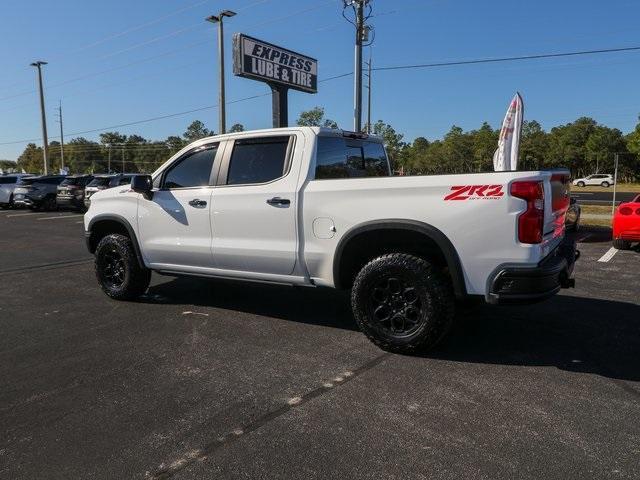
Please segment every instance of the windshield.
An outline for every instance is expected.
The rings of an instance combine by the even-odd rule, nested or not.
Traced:
[[[17,185],[31,185],[36,179],[37,178],[21,178]]]
[[[68,177],[70,178],[65,178],[61,183],[60,185],[63,186],[77,185],[81,185],[83,178],[81,177]]]
[[[97,177],[92,180],[87,186],[88,187],[108,187],[108,186],[110,182],[110,178],[108,177]]]

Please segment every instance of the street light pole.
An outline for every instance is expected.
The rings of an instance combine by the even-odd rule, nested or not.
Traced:
[[[41,118],[43,141],[43,154],[44,174],[47,175],[48,173],[48,142],[47,133],[46,118],[44,102],[43,84],[41,67],[47,64],[47,62],[41,61],[37,61],[30,64],[32,66],[37,68],[38,72],[39,91],[40,101]]]
[[[61,99],[59,103],[58,114],[60,126],[60,134],[61,156],[61,169],[63,172],[65,168],[64,161],[64,146],[63,125],[63,118],[62,114]]]
[[[230,10],[223,10],[217,16],[213,15],[205,19],[212,23],[218,23],[218,49],[219,71],[219,93],[218,97],[219,123],[219,133],[222,134],[226,133],[226,113],[225,84],[224,61],[224,39],[223,18],[235,16],[237,14]]]

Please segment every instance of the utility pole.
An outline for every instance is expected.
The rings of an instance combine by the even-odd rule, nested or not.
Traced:
[[[107,173],[111,174],[111,144],[109,144],[108,149],[108,171]]]
[[[222,134],[226,133],[226,110],[225,105],[226,101],[225,96],[225,84],[224,61],[224,41],[223,18],[235,16],[237,14],[230,10],[223,10],[217,15],[212,15],[206,18],[206,21],[218,24],[218,49],[219,71],[219,91],[218,100],[219,122],[219,133]]]
[[[367,63],[367,71],[368,69],[367,76],[368,81],[367,88],[368,92],[367,107],[367,119],[366,130],[367,134],[371,134],[371,106],[372,90],[371,92],[372,84],[372,57],[370,52],[369,60]]]
[[[124,173],[125,171],[125,147],[123,144],[122,149],[122,171],[120,172]]]
[[[48,142],[47,133],[46,118],[44,102],[43,84],[42,79],[42,74],[41,67],[47,64],[47,62],[41,61],[37,61],[30,64],[30,66],[36,67],[38,71],[39,93],[40,99],[41,121],[42,125],[43,145],[43,152],[44,174],[47,175],[48,173]]]
[[[58,119],[60,126],[60,133],[61,155],[61,170],[64,170],[65,166],[64,165],[64,147],[63,126],[63,119],[62,114],[61,99],[59,102],[58,115]]]
[[[368,40],[368,35],[371,28],[365,24],[368,17],[365,17],[365,7],[368,6],[371,0],[343,0],[344,8],[351,6],[354,10],[355,18],[353,22],[348,19],[355,27],[355,44],[354,67],[354,131],[358,132],[362,132],[362,51],[363,43]]]

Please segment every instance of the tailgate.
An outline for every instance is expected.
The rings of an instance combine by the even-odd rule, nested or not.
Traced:
[[[545,209],[545,215],[544,236],[552,235],[552,239],[563,235],[565,227],[565,218],[567,210],[570,204],[570,195],[569,191],[570,171],[562,169],[553,171],[549,180],[550,185],[549,192],[546,196],[547,204],[548,205]]]

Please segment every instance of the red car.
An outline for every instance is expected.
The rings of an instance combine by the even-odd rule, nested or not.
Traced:
[[[640,242],[640,194],[633,201],[620,204],[615,212],[613,219],[613,245],[616,249],[625,250],[630,248],[632,242]]]

